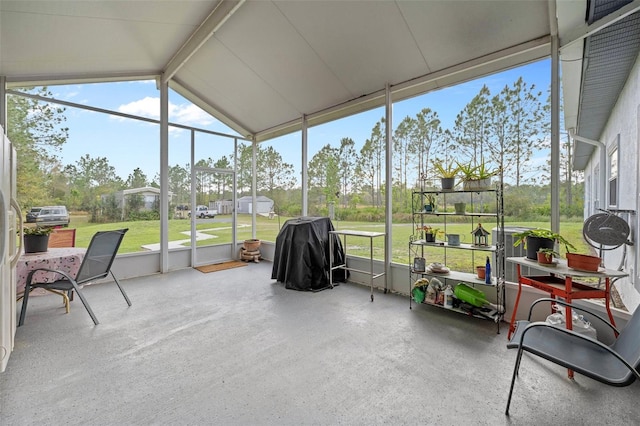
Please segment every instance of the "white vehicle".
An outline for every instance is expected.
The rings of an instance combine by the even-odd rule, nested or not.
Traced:
[[[203,205],[197,205],[194,213],[196,218],[214,218],[217,213],[217,210],[210,210],[207,206]],[[191,217],[191,212],[189,212],[189,217]]]

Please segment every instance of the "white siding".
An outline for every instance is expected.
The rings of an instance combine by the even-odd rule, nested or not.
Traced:
[[[619,198],[617,204],[617,209],[634,210],[637,214],[621,216],[628,220],[631,230],[631,238],[635,243],[635,247],[629,247],[626,259],[623,264],[623,269],[629,273],[630,277],[616,281],[616,286],[627,308],[632,312],[640,303],[640,271],[638,271],[639,257],[639,252],[638,248],[639,238],[638,232],[640,215],[638,213],[640,209],[640,176],[638,171],[640,167],[640,158],[638,154],[640,146],[640,57],[639,57],[611,114],[600,140],[607,145],[608,153],[619,140],[618,189]],[[599,165],[598,151],[594,149],[594,153],[585,171],[585,176],[591,187],[590,195],[586,195],[586,202],[591,195],[593,201],[597,200],[599,180],[595,173],[605,173],[608,183],[609,165]],[[623,249],[605,252],[605,264],[610,268],[617,268],[622,260]],[[598,200],[600,208],[606,207],[609,196],[607,187],[606,200]],[[585,206],[585,214],[596,213],[592,206]]]

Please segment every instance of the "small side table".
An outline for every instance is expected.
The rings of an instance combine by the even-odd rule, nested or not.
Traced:
[[[357,272],[364,274],[369,275],[370,279],[371,302],[374,301],[373,287],[374,279],[384,276],[385,282],[385,293],[387,288],[386,274],[384,271],[377,274],[374,273],[373,255],[373,239],[377,237],[384,237],[386,234],[382,232],[375,232],[352,230],[337,230],[329,232],[330,276],[330,285],[333,286],[333,270],[340,269]],[[347,255],[347,236],[364,237],[369,239],[370,245],[370,267],[369,271],[360,270],[347,267],[346,261]],[[340,238],[341,234],[343,237],[343,247],[345,263],[339,265],[333,266],[333,238]]]
[[[517,265],[518,285],[518,292],[513,310],[508,336],[509,340],[515,328],[515,320],[522,289],[522,285],[530,286],[548,293],[551,298],[561,297],[569,303],[576,299],[585,299],[604,298],[606,310],[611,324],[616,325],[610,309],[610,279],[628,276],[627,272],[602,268],[595,272],[580,271],[568,267],[566,261],[561,259],[553,266],[545,266],[524,257],[511,257],[506,260]],[[585,284],[573,281],[573,277],[589,277],[604,280],[605,288],[601,289]],[[533,267],[548,274],[537,276],[521,276],[521,265]],[[572,319],[571,309],[567,307],[565,316],[567,329],[572,329]]]

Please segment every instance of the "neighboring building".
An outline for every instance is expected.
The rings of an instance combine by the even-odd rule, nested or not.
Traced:
[[[214,202],[210,202],[210,208],[217,210],[218,214],[231,214],[233,210],[233,201],[231,200],[219,200]]]
[[[273,211],[274,205],[274,201],[269,198],[265,196],[257,196],[256,199],[256,210],[255,210],[257,214],[268,214]],[[251,196],[246,196],[237,199],[237,213],[253,213],[253,200]]]
[[[133,195],[141,196],[143,201],[141,209],[144,210],[153,210],[154,206],[158,206],[160,202],[160,189],[153,187],[142,187],[140,188],[135,188],[118,191],[114,194],[117,205],[122,211],[122,219],[124,219],[124,214],[127,198]],[[172,192],[167,193],[171,202]],[[101,200],[105,201],[107,196],[103,195]]]

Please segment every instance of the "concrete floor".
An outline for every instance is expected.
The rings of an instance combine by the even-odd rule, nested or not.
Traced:
[[[270,279],[272,263],[263,263],[207,274],[192,270],[122,281],[134,305],[129,309],[113,283],[90,286],[84,291],[101,323],[95,327],[77,297],[68,316],[57,296],[32,297],[24,326],[17,329],[16,346],[5,373],[0,375],[0,423],[4,425],[219,425],[288,425],[457,424],[616,425],[639,424],[640,383],[624,388],[608,387],[581,376],[568,380],[564,369],[525,354],[509,417],[503,415],[516,351],[506,349],[506,324],[498,335],[495,324],[424,305],[410,310],[407,297],[378,293],[371,304],[368,288],[346,283],[331,290],[314,293],[289,290]]]

